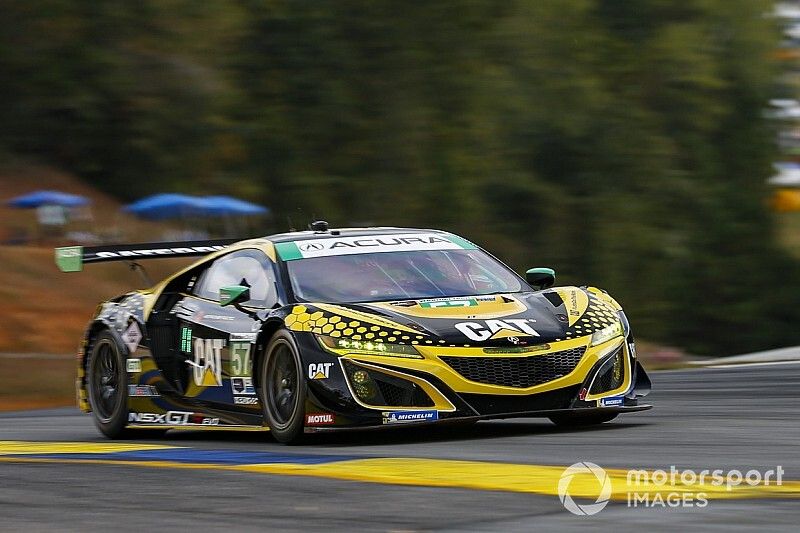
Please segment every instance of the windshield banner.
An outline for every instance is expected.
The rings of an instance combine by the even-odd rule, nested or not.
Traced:
[[[276,244],[276,248],[282,259],[287,260],[343,255],[374,253],[379,252],[475,249],[475,245],[461,238],[451,235],[441,234],[412,233],[408,234],[395,234],[303,240]]]

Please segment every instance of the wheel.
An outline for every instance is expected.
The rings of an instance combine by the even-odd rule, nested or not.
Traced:
[[[552,422],[558,426],[565,427],[576,427],[603,424],[614,419],[618,416],[618,413],[600,413],[598,414],[580,414],[574,415],[570,414],[564,415],[556,415],[549,417]]]
[[[128,415],[127,400],[127,387],[128,379],[123,350],[111,333],[103,330],[93,341],[87,365],[87,381],[88,397],[94,418],[95,424],[104,435],[112,439],[157,437],[164,434],[167,430],[159,429],[134,430],[126,428]]]
[[[128,413],[127,404],[127,373],[121,347],[109,331],[103,331],[94,339],[91,349],[87,366],[87,380],[88,398],[94,417],[95,424],[102,433],[108,437],[114,439],[122,437],[126,426]]]
[[[260,367],[259,381],[260,385],[259,394],[265,419],[274,438],[281,443],[292,444],[300,442],[304,436],[304,424],[306,392],[306,383],[301,368],[301,363],[298,350],[290,334],[285,331],[279,331],[270,340]]]

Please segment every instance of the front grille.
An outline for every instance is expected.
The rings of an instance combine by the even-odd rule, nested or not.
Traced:
[[[625,367],[624,360],[625,352],[621,346],[618,351],[599,369],[597,376],[591,386],[589,394],[597,394],[614,390],[622,386],[625,378]]]
[[[520,396],[512,395],[496,395],[459,393],[459,396],[481,415],[496,415],[543,411],[570,408],[578,392],[580,385],[576,385],[538,394]]]
[[[439,358],[465,378],[471,381],[486,384],[521,388],[525,388],[549,382],[571,373],[576,367],[586,351],[586,347],[582,347],[541,355],[525,357],[465,357],[443,356]]]

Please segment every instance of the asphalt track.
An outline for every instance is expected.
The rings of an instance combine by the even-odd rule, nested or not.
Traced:
[[[610,423],[590,430],[563,430],[539,419],[483,422],[471,428],[435,428],[319,436],[303,447],[282,447],[262,433],[170,432],[164,439],[112,442],[98,436],[89,417],[72,409],[0,414],[0,531],[35,531],[248,530],[461,531],[607,530],[672,531],[678,529],[740,531],[759,529],[796,531],[800,518],[800,432],[797,415],[800,363],[653,373],[652,411],[625,415]],[[707,485],[644,489],[652,497],[676,490],[709,491],[707,507],[628,506],[624,474],[627,469],[768,470],[780,466],[784,469],[783,486],[726,489]],[[594,516],[576,516],[566,511],[556,494],[560,474],[566,466],[586,460],[607,469],[613,486],[612,501]],[[593,503],[601,487],[595,478],[577,477],[569,487],[578,503]]]

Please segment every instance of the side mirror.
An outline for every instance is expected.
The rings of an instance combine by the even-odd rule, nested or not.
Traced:
[[[527,270],[526,275],[526,281],[533,287],[539,290],[548,288],[554,285],[555,281],[555,272],[552,268],[539,267]]]
[[[223,307],[233,305],[241,304],[249,300],[250,300],[250,291],[249,287],[239,285],[230,286],[221,288],[219,292],[220,296],[220,305]]]

